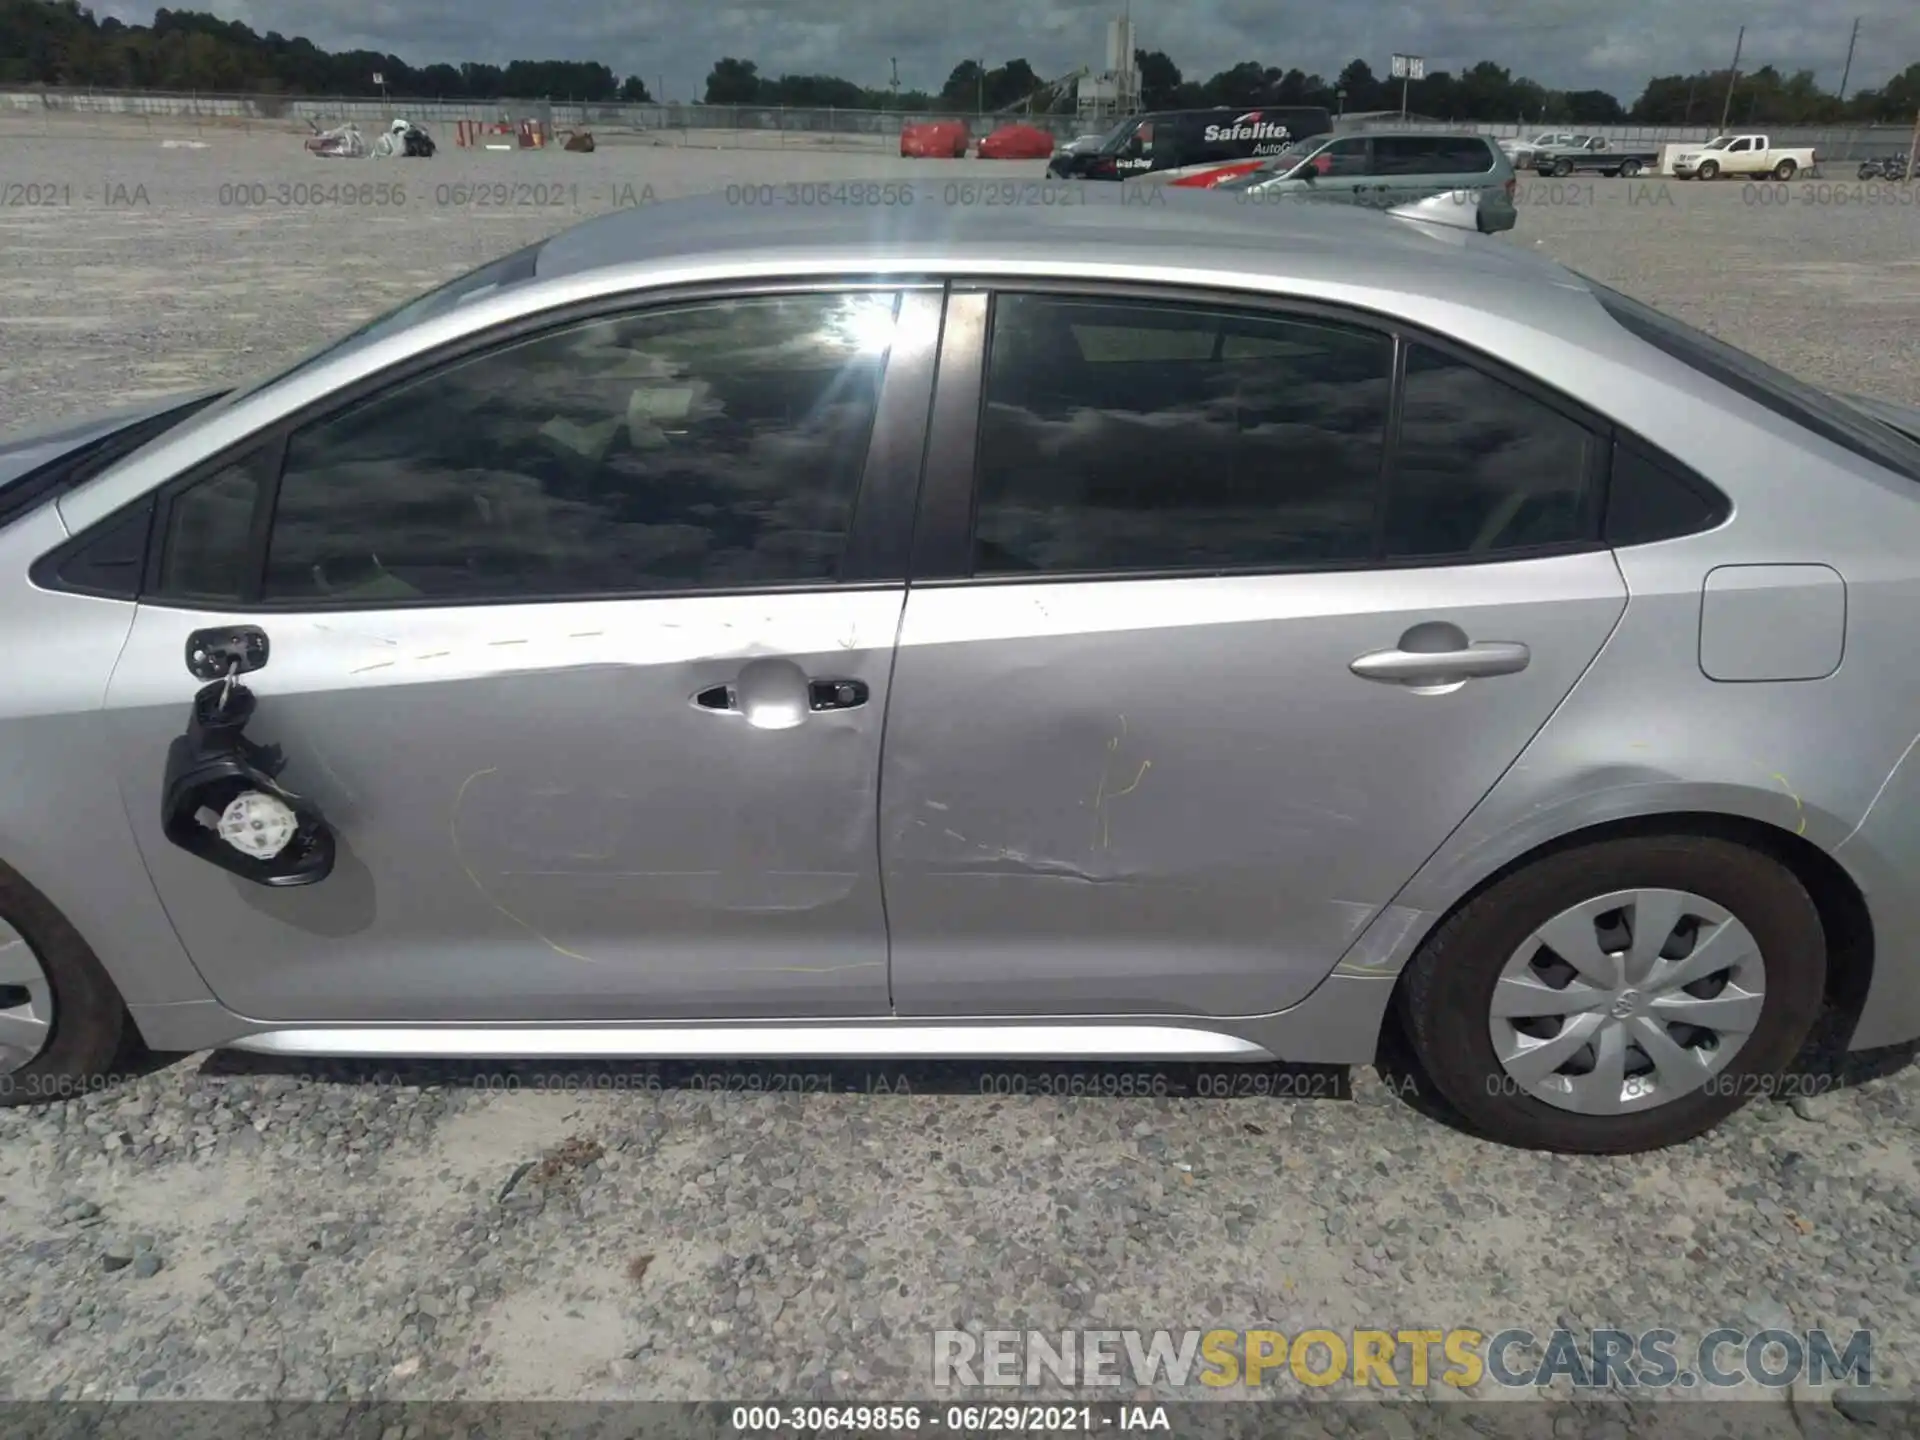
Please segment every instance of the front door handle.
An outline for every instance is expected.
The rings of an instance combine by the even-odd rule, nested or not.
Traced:
[[[870,695],[868,685],[856,680],[831,680],[808,682],[808,709],[813,712],[855,709],[865,705]],[[738,689],[731,685],[717,685],[698,692],[693,698],[695,705],[702,709],[724,713],[740,713],[742,707]]]
[[[869,697],[869,687],[863,682],[855,680],[812,681],[809,686],[810,709],[815,712],[855,709],[865,705]]]
[[[799,726],[812,714],[858,709],[870,699],[867,683],[852,679],[814,679],[789,659],[769,657],[749,662],[732,682],[714,685],[698,691],[691,697],[694,707],[712,714],[741,716],[755,729],[781,730]]]

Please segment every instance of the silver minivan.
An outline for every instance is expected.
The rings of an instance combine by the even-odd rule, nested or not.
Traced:
[[[1287,198],[1341,201],[1390,208],[1453,192],[1475,206],[1477,226],[1484,234],[1512,230],[1518,217],[1513,197],[1517,180],[1511,163],[1495,141],[1469,132],[1397,131],[1315,138],[1291,148],[1263,166],[1222,180],[1213,188],[1276,200]]]

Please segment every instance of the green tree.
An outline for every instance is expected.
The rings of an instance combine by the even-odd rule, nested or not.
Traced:
[[[1162,109],[1174,106],[1182,84],[1182,75],[1178,66],[1162,51],[1135,50],[1135,67],[1139,78],[1142,104],[1149,109]]]
[[[761,83],[756,63],[729,57],[717,61],[707,77],[704,98],[707,104],[753,104],[759,99]]]
[[[1336,86],[1344,95],[1344,110],[1362,112],[1386,108],[1383,102],[1384,89],[1365,60],[1356,58],[1343,68],[1336,80]],[[1397,89],[1392,98],[1392,107],[1398,109]]]
[[[971,110],[983,107],[986,73],[980,62],[969,58],[955,66],[941,90],[939,98],[942,105],[951,108]]]

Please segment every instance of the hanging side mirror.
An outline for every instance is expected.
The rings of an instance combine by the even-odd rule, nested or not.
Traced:
[[[194,697],[187,730],[169,747],[162,799],[162,826],[168,840],[190,853],[244,879],[272,887],[308,886],[325,878],[333,870],[336,848],[332,831],[318,811],[279,784],[276,778],[287,762],[277,746],[263,746],[247,739],[243,733],[256,708],[256,696],[236,679],[237,666],[222,679],[205,684]]]

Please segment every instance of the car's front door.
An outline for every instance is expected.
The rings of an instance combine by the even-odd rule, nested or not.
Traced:
[[[1377,188],[1384,188],[1384,182],[1375,178],[1371,139],[1355,136],[1334,140],[1317,156],[1314,168],[1313,191],[1331,198],[1363,200]]]
[[[1301,999],[1509,767],[1590,662],[1625,608],[1624,584],[1610,555],[1593,543],[1593,482],[1604,443],[1565,407],[1432,343],[1398,341],[1378,325],[1321,314],[1054,292],[993,297],[983,396],[967,394],[944,363],[911,587],[896,660],[882,780],[882,842],[896,1008],[903,1014],[1257,1014]],[[961,292],[948,309],[947,354],[981,345],[988,298]],[[1396,342],[1406,375],[1395,402]]]
[[[578,320],[452,359],[289,427],[164,496],[145,594],[106,697],[127,811],[171,921],[220,1002],[260,1019],[593,1020],[882,1013],[887,1006],[886,939],[873,834],[879,751],[940,294],[855,288],[674,302]],[[159,824],[161,769],[197,685],[184,668],[190,635],[239,622],[259,626],[271,643],[267,666],[244,679],[259,699],[249,737],[284,747],[287,786],[316,804],[340,837],[337,868],[319,884],[282,891],[237,878],[169,842]]]

